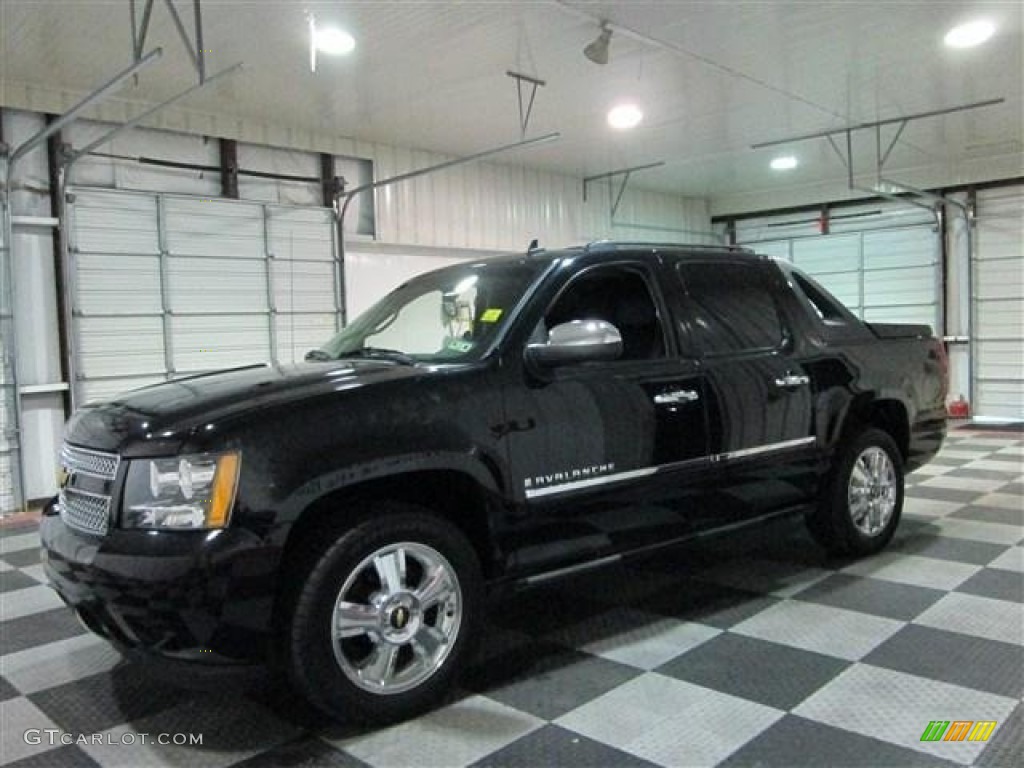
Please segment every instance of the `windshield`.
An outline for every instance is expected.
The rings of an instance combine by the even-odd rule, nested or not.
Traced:
[[[465,362],[480,359],[487,351],[509,320],[512,311],[541,270],[543,264],[523,258],[517,261],[478,262],[454,266],[419,276],[404,284],[372,306],[318,350],[311,352],[306,359],[330,360],[347,357],[375,357],[408,364],[419,362]]]

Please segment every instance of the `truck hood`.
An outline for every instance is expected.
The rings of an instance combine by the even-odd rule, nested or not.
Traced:
[[[376,360],[342,360],[284,365],[256,365],[183,378],[127,392],[110,401],[86,405],[78,410],[68,423],[65,434],[68,442],[84,447],[133,455],[159,455],[177,451],[184,440],[203,431],[214,431],[225,421],[241,414],[319,396],[428,374],[439,369],[427,366],[411,366]]]

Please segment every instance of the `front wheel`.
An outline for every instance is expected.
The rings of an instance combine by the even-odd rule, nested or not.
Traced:
[[[312,566],[298,596],[292,616],[288,651],[292,680],[314,705],[336,719],[384,723],[416,715],[437,702],[450,689],[453,679],[471,652],[481,605],[481,580],[479,564],[471,545],[453,525],[412,505],[381,504],[370,519],[340,535]]]
[[[872,554],[884,548],[893,537],[901,515],[904,497],[904,475],[899,450],[890,435],[878,429],[868,428],[847,442],[841,450],[816,510],[808,518],[809,529],[819,543],[834,554],[860,556]]]

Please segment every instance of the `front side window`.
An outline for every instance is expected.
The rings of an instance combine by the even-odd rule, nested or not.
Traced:
[[[679,262],[678,270],[686,289],[688,308],[694,324],[693,332],[705,355],[731,354],[778,348],[784,340],[784,330],[771,289],[768,283],[769,275],[758,263],[743,263]]]
[[[603,320],[614,326],[622,336],[623,348],[620,360],[639,360],[661,358],[666,356],[665,339],[656,304],[646,280],[636,268],[614,265],[593,268],[576,277],[568,284],[545,314],[542,325],[535,334],[573,320]]]
[[[309,354],[310,359],[335,359],[349,357],[373,357],[408,362],[465,362],[480,359],[487,351],[511,318],[513,311],[529,288],[539,276],[543,264],[524,259],[517,261],[482,262],[451,267],[419,276],[404,284],[375,304],[319,349]]]

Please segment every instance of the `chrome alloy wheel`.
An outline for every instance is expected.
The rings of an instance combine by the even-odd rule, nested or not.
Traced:
[[[331,627],[335,659],[346,676],[358,687],[377,694],[396,694],[415,688],[434,674],[447,659],[457,639],[462,617],[462,594],[455,570],[441,553],[421,543],[402,542],[382,547],[364,559],[347,577],[336,599]]]
[[[896,507],[898,491],[895,468],[889,455],[883,449],[876,446],[869,446],[856,458],[850,473],[848,492],[848,506],[853,523],[860,532],[868,536],[876,536],[886,529]]]

